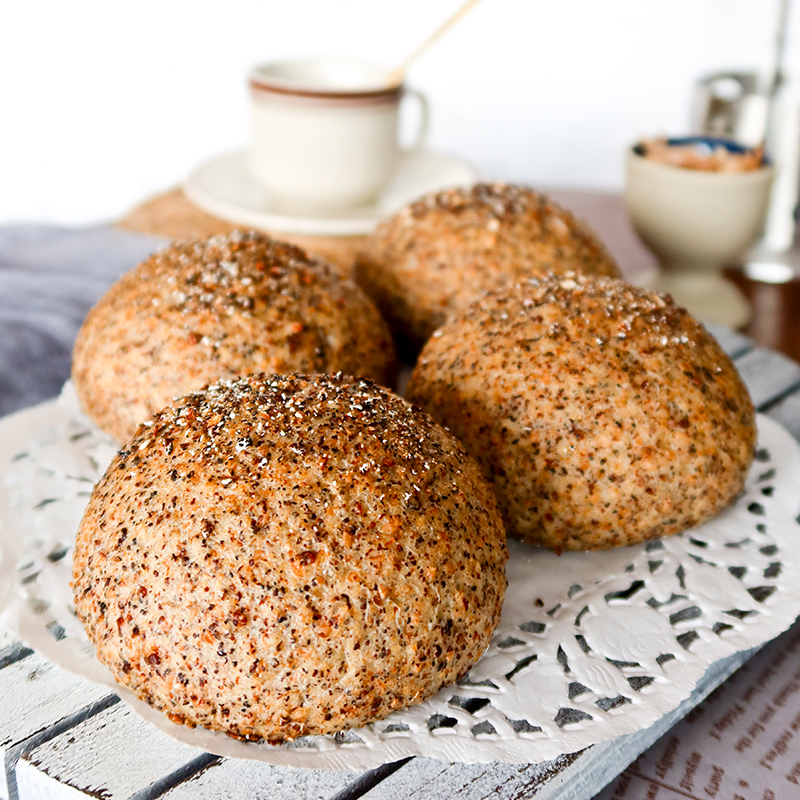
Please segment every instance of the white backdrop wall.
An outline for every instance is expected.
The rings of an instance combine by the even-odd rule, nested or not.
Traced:
[[[245,145],[249,115],[245,78],[250,65],[280,57],[319,54],[349,55],[396,64],[461,4],[459,0],[198,0],[10,0],[0,3],[0,222],[35,221],[82,224],[115,218],[147,197],[176,185],[199,161]],[[770,72],[779,0],[485,0],[411,68],[408,81],[429,94],[432,106],[431,147],[460,155],[476,163],[485,177],[523,181],[533,185],[617,189],[623,184],[622,152],[639,135],[686,132],[695,79],[710,71],[742,69]],[[800,10],[790,16],[787,62],[790,72],[800,75]]]

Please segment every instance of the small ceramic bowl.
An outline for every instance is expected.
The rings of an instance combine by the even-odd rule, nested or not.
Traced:
[[[763,228],[774,170],[766,160],[759,169],[743,172],[715,172],[690,169],[658,162],[647,158],[641,145],[635,145],[628,153],[625,197],[630,217],[639,236],[660,260],[661,270],[652,287],[667,292],[700,319],[738,327],[746,324],[751,312],[743,296],[721,274],[722,267],[736,261],[753,245]],[[688,137],[668,140],[668,144],[704,144],[724,147],[732,152],[742,152],[747,149],[732,141],[710,137]]]

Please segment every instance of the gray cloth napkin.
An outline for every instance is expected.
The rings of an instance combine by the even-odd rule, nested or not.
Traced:
[[[0,416],[56,396],[69,375],[72,347],[79,328],[87,312],[119,276],[167,242],[161,239],[103,226],[80,229],[35,225],[0,227]]]

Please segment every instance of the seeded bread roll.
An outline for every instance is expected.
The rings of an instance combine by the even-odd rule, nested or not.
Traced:
[[[379,720],[394,710],[422,701],[466,673],[486,648],[499,618],[505,587],[506,538],[492,489],[458,442],[421,410],[368,381],[335,376],[260,376],[219,384],[186,397],[141,426],[95,488],[78,533],[73,564],[75,607],[101,659],[121,684],[177,722],[225,731],[233,736],[280,741],[308,734],[329,733]]]
[[[673,534],[704,522],[728,505],[741,491],[753,456],[756,434],[752,401],[733,364],[706,330],[668,297],[643,291],[615,279],[570,275],[536,279],[486,296],[438,330],[422,352],[407,394],[460,439],[493,483],[509,534],[559,551],[604,549]]]
[[[158,252],[121,278],[89,313],[79,333],[74,351],[72,375],[79,398],[89,417],[121,443],[131,437],[137,425],[176,398],[215,381],[249,373],[338,372],[361,375],[390,386],[394,380],[396,361],[390,333],[376,309],[354,282],[341,278],[330,266],[309,258],[303,250],[254,231],[237,231],[230,234],[178,243]]]
[[[549,272],[560,273],[571,271],[618,276],[617,267],[595,234],[571,214],[535,191],[521,186],[497,183],[476,185],[469,189],[450,189],[429,194],[380,224],[368,239],[356,262],[356,279],[374,301],[392,328],[402,353],[412,356],[452,312],[463,308],[483,292],[511,284],[530,275]]]

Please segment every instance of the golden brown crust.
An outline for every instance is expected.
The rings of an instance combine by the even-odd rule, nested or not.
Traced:
[[[533,190],[514,184],[479,184],[468,189],[450,189],[429,194],[380,224],[356,259],[356,278],[377,305],[405,350],[418,349],[445,320],[449,313],[463,308],[483,291],[499,288],[536,273],[576,271],[617,276],[617,267],[595,234],[566,211]]]
[[[178,243],[158,252],[121,278],[89,313],[75,343],[72,373],[78,395],[86,412],[120,443],[131,437],[137,425],[173,399],[217,380],[254,372],[344,372],[362,375],[390,386],[395,378],[396,361],[389,331],[376,309],[355,283],[339,276],[330,266],[309,258],[304,251],[255,231],[236,231],[230,234]]]
[[[755,445],[754,410],[746,389],[733,364],[706,330],[668,297],[646,292],[614,279],[571,275],[534,279],[487,296],[439,329],[423,350],[407,394],[459,438],[493,482],[509,534],[559,550],[602,549],[672,534],[705,521],[729,504],[742,489]]]
[[[464,674],[486,648],[499,617],[505,589],[505,535],[491,488],[458,442],[419,409],[368,381],[335,376],[261,376],[223,383],[187,397],[141,426],[95,488],[78,533],[73,565],[76,608],[101,659],[133,693],[179,722],[226,731],[230,735],[279,741],[313,733],[329,733],[380,719],[394,710],[421,701]]]

